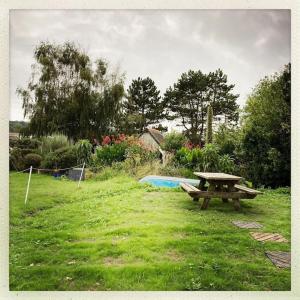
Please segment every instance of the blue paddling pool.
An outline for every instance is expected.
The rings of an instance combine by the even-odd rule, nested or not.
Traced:
[[[171,188],[178,187],[182,181],[183,182],[188,183],[192,185],[197,186],[199,185],[199,180],[184,178],[176,177],[158,176],[154,175],[150,175],[141,179],[139,182],[144,183],[149,183],[155,186],[160,187],[167,187]]]

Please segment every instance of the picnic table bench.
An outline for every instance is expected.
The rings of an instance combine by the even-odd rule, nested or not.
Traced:
[[[223,202],[228,202],[228,198],[232,199],[234,206],[236,210],[240,210],[240,199],[251,199],[255,198],[258,194],[262,194],[262,192],[243,186],[238,184],[241,179],[241,177],[223,173],[194,172],[195,175],[200,179],[198,188],[190,184],[186,183],[180,183],[181,188],[185,191],[196,201],[198,201],[200,197],[204,199],[202,204],[201,209],[207,209],[209,202],[211,198],[221,198]],[[206,183],[208,183],[208,187],[206,187]]]

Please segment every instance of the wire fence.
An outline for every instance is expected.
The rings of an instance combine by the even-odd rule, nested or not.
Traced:
[[[40,171],[55,172],[64,171],[80,167],[83,165],[81,164],[79,165],[74,166],[67,168],[58,168],[54,169],[40,168],[36,168],[32,167],[32,170]],[[12,175],[22,173],[27,171],[31,169],[29,168],[31,167],[27,168],[23,170],[12,173],[9,174]]]

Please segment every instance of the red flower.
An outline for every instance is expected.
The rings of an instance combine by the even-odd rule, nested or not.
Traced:
[[[111,143],[111,138],[109,136],[105,136],[102,141],[102,145],[107,145]]]

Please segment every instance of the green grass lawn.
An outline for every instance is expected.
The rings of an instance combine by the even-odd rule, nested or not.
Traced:
[[[10,290],[252,290],[290,290],[290,269],[278,269],[265,257],[264,250],[275,250],[290,251],[290,243],[261,243],[251,239],[248,229],[239,229],[231,224],[231,220],[246,220],[257,221],[265,225],[260,231],[280,233],[290,241],[290,195],[288,189],[269,190],[255,199],[242,201],[242,212],[235,212],[231,204],[213,198],[207,211],[201,211],[199,203],[195,202],[179,189],[163,189],[140,184],[130,177],[121,176],[103,181],[87,180],[77,189],[77,182],[56,180],[49,176],[33,174],[28,201],[26,208],[24,202],[28,174],[11,173],[10,178]]]

